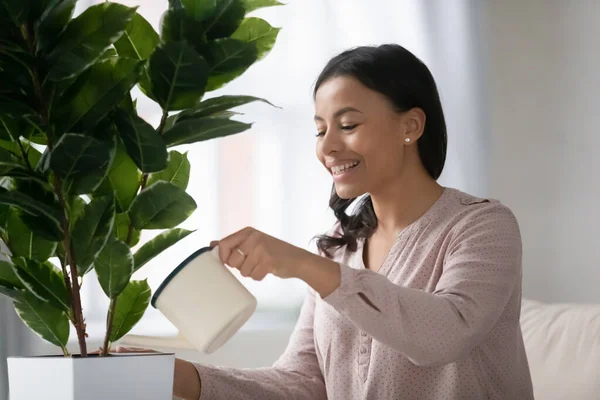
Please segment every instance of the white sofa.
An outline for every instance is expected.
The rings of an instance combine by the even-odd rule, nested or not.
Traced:
[[[521,324],[534,387],[535,400],[600,400],[600,305],[574,304],[552,304],[523,299],[522,305]]]

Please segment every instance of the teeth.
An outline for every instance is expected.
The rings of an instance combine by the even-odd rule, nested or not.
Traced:
[[[335,174],[339,174],[344,172],[349,169],[356,166],[360,162],[356,161],[352,161],[345,164],[336,166],[335,166],[331,168],[333,173]]]

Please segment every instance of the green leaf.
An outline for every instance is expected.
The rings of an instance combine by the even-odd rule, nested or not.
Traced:
[[[69,312],[70,308],[70,300],[62,273],[54,265],[49,262],[42,263],[21,257],[12,257],[14,271],[25,287],[39,299],[49,304],[58,309]]]
[[[173,228],[188,218],[197,207],[196,203],[192,197],[187,194],[184,190],[174,184],[162,181],[159,181],[141,191],[132,204],[129,212],[133,225],[137,229],[164,229]]]
[[[125,95],[123,99],[119,105],[119,107],[129,113],[133,113],[137,111],[136,108],[136,104],[137,100],[134,102],[130,93]]]
[[[23,147],[27,156],[30,165],[34,168],[38,163],[41,158],[42,154],[36,148],[32,146],[31,141],[36,138],[32,135],[29,139],[30,141],[23,139],[20,140]],[[18,147],[18,143],[14,144]]]
[[[24,292],[22,297],[14,303],[15,310],[24,323],[31,329],[47,341],[53,344],[64,348],[68,341],[70,331],[69,320],[66,314],[62,311],[45,302],[40,300],[30,293]]]
[[[254,44],[231,38],[218,39],[205,46],[202,53],[210,67],[209,72],[210,76],[206,90],[211,91],[219,88],[236,78],[242,75],[258,58],[258,50]]]
[[[163,137],[169,147],[182,144],[188,144],[212,139],[231,135],[243,132],[251,128],[252,124],[244,123],[227,119],[208,117],[203,118],[189,119],[176,123],[174,127],[165,133]]]
[[[20,101],[4,96],[0,96],[0,106],[1,114],[16,117],[22,117],[30,115],[36,115],[36,112],[28,105]]]
[[[96,61],[103,54],[106,49],[120,38],[135,13],[135,8],[130,8],[117,3],[105,2],[88,8],[84,12],[68,24],[56,47],[48,56],[48,61],[51,66],[48,79],[55,80],[66,79],[78,75]]]
[[[246,14],[258,9],[267,7],[284,5],[284,4],[276,0],[242,0],[243,5],[245,10],[246,10]]]
[[[115,223],[116,237],[123,242],[127,243],[131,247],[137,245],[139,241],[141,236],[141,232],[139,230],[132,227],[132,233],[129,242],[127,242],[128,235],[129,229],[130,219],[127,213],[120,213],[116,215]]]
[[[206,22],[206,35],[209,40],[228,37],[236,30],[244,18],[246,11],[241,0],[217,0],[217,8],[212,18]]]
[[[114,238],[111,238],[98,255],[94,264],[94,268],[97,274],[99,282],[106,295],[112,300],[122,293],[125,288],[128,284],[133,272],[134,263],[133,256],[128,245],[121,241]]]
[[[164,110],[178,110],[190,107],[197,103],[204,94],[208,76],[208,67],[204,59],[196,53],[194,49],[184,42],[169,42],[158,47],[150,58],[148,71],[152,85],[152,95]]]
[[[30,11],[30,1],[18,0],[1,0],[5,9],[5,10],[10,18],[17,27],[25,23],[28,19]]]
[[[217,10],[217,0],[182,0],[183,7],[188,15],[196,20],[200,22],[214,16]]]
[[[60,219],[62,214],[60,205],[57,198],[52,189],[47,182],[42,182],[36,179],[26,179],[20,178],[14,180],[14,190],[19,192],[38,202],[43,204],[55,211],[56,214]],[[57,241],[56,237],[51,233],[54,229],[48,221],[39,218],[37,214],[32,214],[21,212],[19,216],[22,221],[32,233],[40,238],[53,242]]]
[[[48,183],[32,179],[17,179],[16,178],[14,188],[20,192],[50,207],[55,210],[61,210],[61,207],[57,197]]]
[[[15,207],[32,217],[33,222],[35,222],[35,228],[37,228],[37,233],[46,239],[56,241],[62,240],[64,236],[60,223],[61,217],[60,211],[48,205],[33,199],[27,195],[16,191],[0,191],[0,204],[7,204]],[[23,219],[24,222],[32,229],[32,224]]]
[[[21,281],[15,273],[12,264],[9,262],[4,260],[0,260],[0,285],[4,285],[2,286],[13,289],[23,290],[26,288]]]
[[[54,253],[57,246],[57,242],[47,240],[34,232],[22,221],[17,212],[14,209],[9,215],[6,230],[7,245],[11,251],[12,256],[23,257],[37,261],[43,262],[49,259]]]
[[[56,120],[57,131],[61,133],[68,132],[76,125],[83,131],[92,130],[104,118],[106,114],[119,104],[130,91],[137,81],[143,65],[142,61],[125,58],[112,58],[95,64],[79,77],[61,97],[62,99],[53,118]]]
[[[52,47],[61,34],[65,29],[73,14],[77,0],[54,0],[45,9],[41,16],[37,30],[37,51],[43,51]]]
[[[143,316],[149,304],[151,297],[151,290],[146,280],[141,281],[131,281],[124,290],[117,298],[112,330],[110,334],[110,342],[115,342],[121,338],[131,330],[139,321]]]
[[[163,139],[154,129],[151,125],[137,115],[128,114],[122,110],[115,111],[115,124],[124,143],[128,153],[141,171],[147,173],[160,171],[166,168],[168,155],[165,143]]]
[[[29,17],[29,21],[37,24],[40,18],[44,11],[48,8],[49,4],[54,2],[58,0],[38,0],[36,1],[30,1],[31,5],[31,9]]]
[[[119,143],[112,165],[106,177],[97,190],[95,195],[110,195],[114,193],[116,201],[117,212],[123,212],[128,210],[131,203],[135,197],[140,186],[141,174],[136,165],[127,153],[123,144]]]
[[[114,198],[108,197],[97,197],[85,206],[83,213],[75,222],[72,237],[72,246],[77,268],[81,276],[88,272],[97,255],[104,247],[113,229],[115,218],[115,211]]]
[[[149,22],[143,17],[139,13],[135,13],[129,23],[121,38],[114,43],[115,48],[121,57],[127,57],[142,60],[148,59],[158,45],[160,40],[158,35]]]
[[[0,204],[0,234],[6,234],[6,229],[8,222],[9,217],[11,213],[11,207],[5,204]],[[10,179],[8,178],[3,178],[6,179]]]
[[[4,141],[12,141],[20,136],[20,131],[19,127],[18,122],[15,118],[12,118],[7,115],[0,115],[0,138]]]
[[[26,177],[30,176],[38,178],[39,176],[20,163],[18,158],[9,151],[2,148],[0,148],[0,176],[21,177]],[[18,147],[18,143],[14,145]],[[43,177],[39,178],[43,179]]]
[[[19,178],[37,181],[41,183],[46,183],[46,178],[39,173],[29,168],[22,159],[22,154],[19,144],[15,142],[0,141],[0,169],[0,176]],[[41,154],[34,148],[33,148],[26,142],[21,144],[26,154],[30,166],[34,166],[38,161]]]
[[[26,52],[14,41],[10,42],[2,41],[0,44],[0,69],[2,72],[2,85],[0,89],[0,93],[6,93],[10,99],[23,104],[30,104],[30,96],[35,93],[33,80],[36,61],[32,55]],[[6,113],[6,110],[2,107],[0,113]]]
[[[111,150],[106,143],[97,140],[90,136],[75,134],[64,134],[52,151],[50,158],[50,168],[62,179],[64,184],[63,189],[66,193],[75,194],[85,194],[91,192],[101,183],[105,176],[111,163]]]
[[[4,281],[0,280],[0,295],[2,295],[6,296],[11,299],[16,301],[21,300],[24,292],[20,289],[16,289],[7,285],[6,286]]]
[[[228,38],[214,40],[207,45],[206,50],[203,54],[210,67],[210,75],[220,75],[247,69],[250,66],[257,60],[257,48],[251,44],[240,40]]]
[[[87,204],[85,200],[79,196],[72,196],[69,200],[69,211],[71,226],[73,227],[75,223],[83,214],[85,210]]]
[[[134,272],[138,270],[155,257],[193,232],[191,231],[179,228],[175,228],[161,233],[146,243],[137,250],[134,256]]]
[[[100,62],[103,61],[108,61],[111,59],[118,57],[117,51],[112,47],[110,47],[105,50],[105,51],[100,57],[98,61]]]
[[[162,14],[160,24],[160,34],[163,42],[175,42],[182,41],[184,38],[186,24],[188,17],[182,8],[178,8],[174,9],[169,9]]]
[[[169,182],[179,187],[184,190],[187,188],[191,166],[186,154],[188,153],[182,154],[174,150],[169,152],[169,155],[166,169],[159,172],[150,174],[147,183],[147,187],[158,181],[164,181]]]
[[[202,117],[213,116],[227,110],[247,104],[256,101],[264,102],[274,107],[276,107],[265,99],[252,96],[239,96],[225,95],[205,100],[193,107],[182,111],[179,114],[175,115],[177,122],[185,119]]]
[[[247,43],[251,43],[256,46],[258,53],[258,60],[262,59],[270,52],[274,45],[281,29],[272,27],[269,23],[262,19],[258,18],[247,18],[242,23],[238,29],[232,34],[231,38],[240,40]]]

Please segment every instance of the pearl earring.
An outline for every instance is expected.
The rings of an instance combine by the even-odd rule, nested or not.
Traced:
[[[408,142],[406,143],[410,142],[410,138],[405,138],[405,142]]]

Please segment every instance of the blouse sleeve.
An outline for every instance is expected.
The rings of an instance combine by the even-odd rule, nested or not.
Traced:
[[[315,294],[311,289],[302,307],[300,315],[285,352],[273,366],[267,368],[251,369],[238,369],[195,364],[197,370],[201,379],[201,400],[217,400],[221,399],[236,400],[251,400],[255,399],[270,400],[290,399],[303,400],[327,400],[324,379],[316,355],[313,332],[313,325],[315,301]]]

